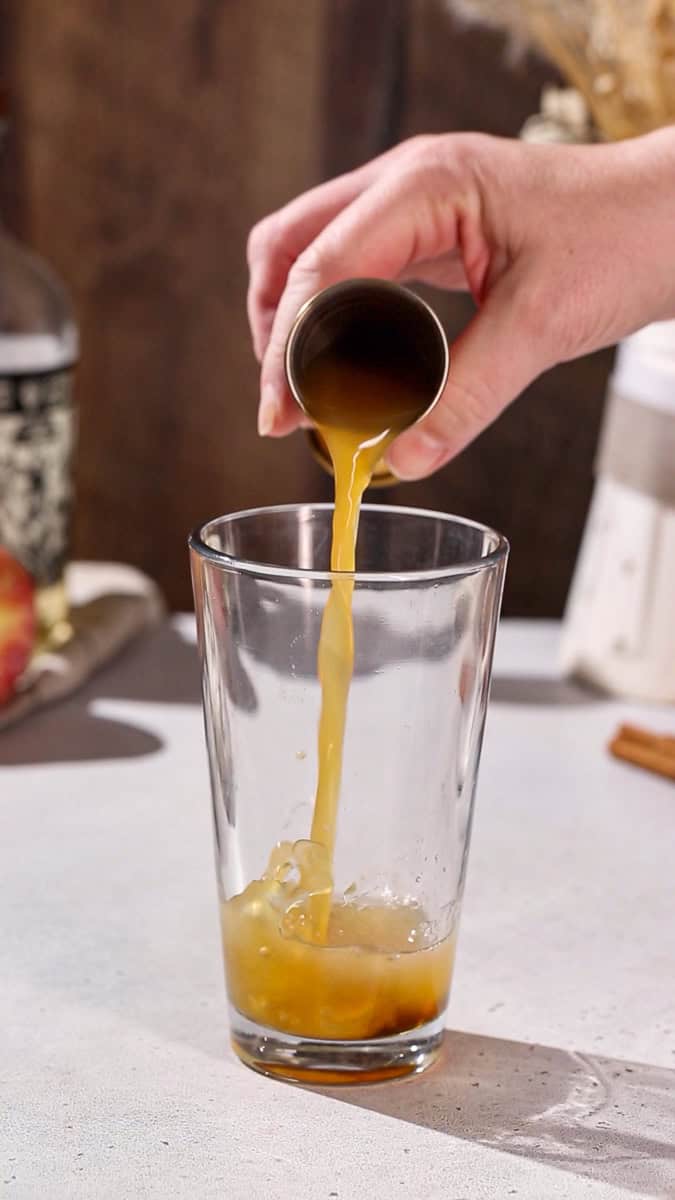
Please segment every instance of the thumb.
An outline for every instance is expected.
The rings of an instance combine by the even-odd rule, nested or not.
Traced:
[[[530,299],[522,300],[529,292],[506,274],[495,285],[482,307],[452,347],[449,377],[444,392],[428,418],[400,436],[392,445],[387,456],[387,464],[401,480],[415,480],[429,475],[449,461],[496,419],[507,405],[517,397],[534,378],[554,362],[548,358],[544,307],[538,312]]]

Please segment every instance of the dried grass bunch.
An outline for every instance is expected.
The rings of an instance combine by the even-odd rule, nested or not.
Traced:
[[[459,15],[507,30],[519,41],[533,46],[550,58],[566,78],[584,97],[602,137],[616,139],[633,136],[675,121],[675,0],[450,0],[451,6]]]

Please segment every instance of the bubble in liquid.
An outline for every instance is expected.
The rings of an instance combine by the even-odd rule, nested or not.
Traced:
[[[285,861],[276,871],[276,877],[281,884],[288,885],[295,887],[300,882],[301,876],[300,871],[297,865],[291,861]]]

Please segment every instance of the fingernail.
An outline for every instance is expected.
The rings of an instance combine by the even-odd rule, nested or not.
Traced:
[[[395,443],[387,457],[387,463],[395,475],[403,481],[411,481],[427,476],[441,465],[447,453],[447,445],[434,435],[421,430],[411,432],[403,436]]]
[[[261,437],[268,436],[273,430],[278,412],[279,407],[275,389],[269,384],[263,388],[258,414],[258,432]]]

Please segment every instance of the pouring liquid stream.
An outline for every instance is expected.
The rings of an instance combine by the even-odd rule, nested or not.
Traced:
[[[333,874],[348,701],[354,663],[353,592],[360,505],[376,465],[396,436],[414,422],[429,402],[400,370],[374,369],[324,353],[308,365],[302,385],[306,405],[329,451],[334,468],[335,490],[331,570],[346,576],[334,578],[323,614],[318,651],[321,704],[318,733],[318,778],[309,840],[280,844],[273,850],[265,875],[223,905],[222,923],[229,994],[238,1011],[260,1024],[292,1034],[335,1039],[363,1039],[394,1034],[434,1019],[445,1008],[454,950],[451,937],[435,938],[420,904],[407,900],[334,897]]]
[[[356,569],[356,548],[361,501],[377,463],[396,436],[414,422],[425,402],[399,378],[330,359],[329,355],[318,359],[309,367],[304,385],[307,402],[333,463],[335,494],[331,555],[331,571],[353,573]],[[334,855],[348,699],[354,661],[354,638],[352,613],[353,579],[335,579],[324,611],[318,650],[318,672],[322,697],[318,737],[318,779],[310,840],[326,847],[332,861]],[[330,907],[325,904],[314,906],[320,933],[325,933]]]

